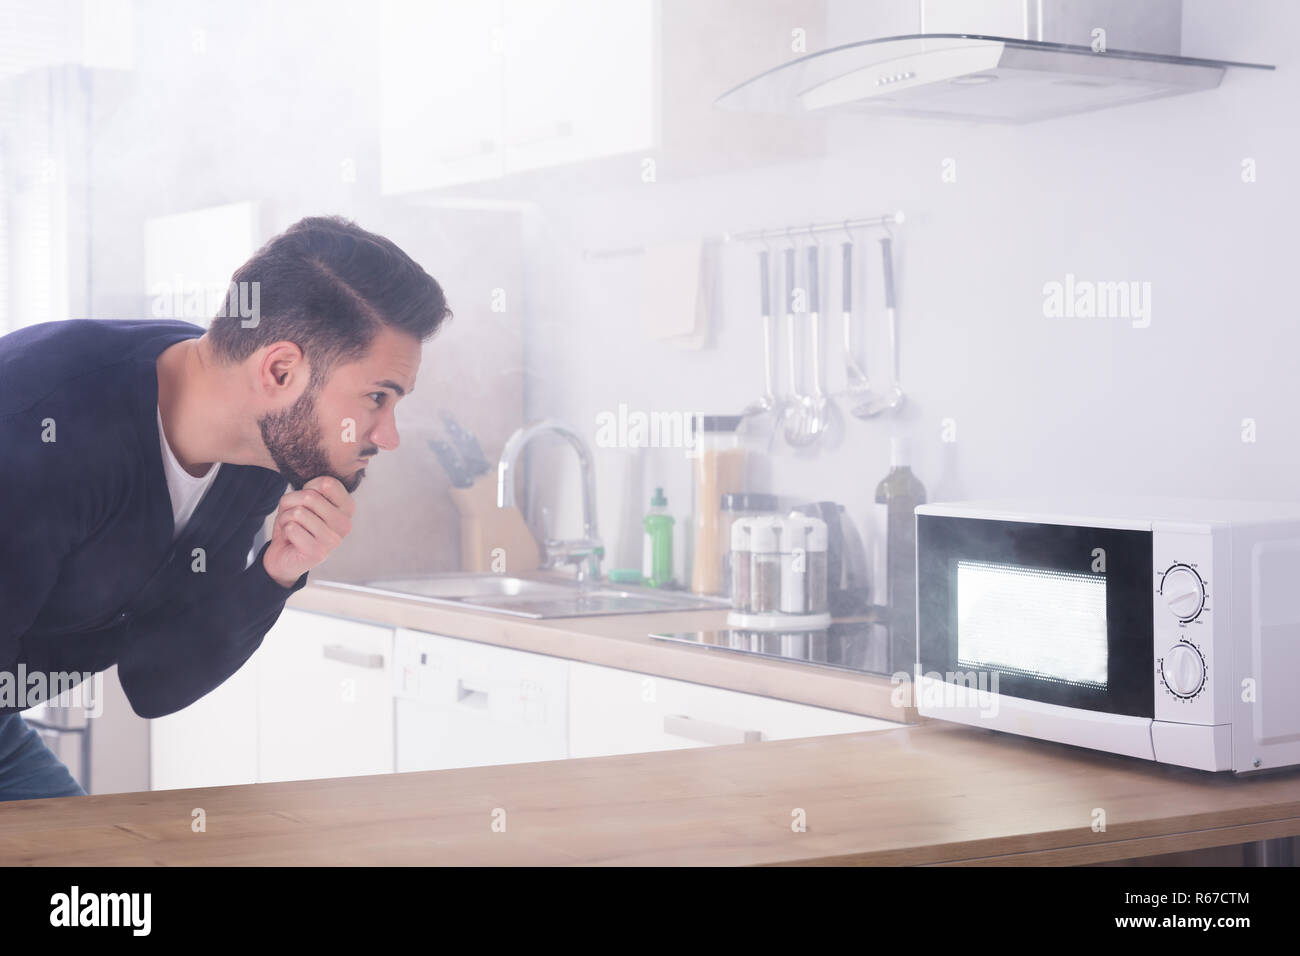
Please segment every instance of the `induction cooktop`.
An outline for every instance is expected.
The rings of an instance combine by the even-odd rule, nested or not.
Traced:
[[[774,659],[791,661],[856,672],[888,675],[888,633],[885,627],[866,621],[836,621],[828,628],[806,631],[768,631],[728,629],[679,632],[650,632],[650,638]]]

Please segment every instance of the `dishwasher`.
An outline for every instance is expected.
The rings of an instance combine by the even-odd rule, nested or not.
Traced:
[[[398,628],[395,637],[395,767],[397,772],[421,771],[563,759],[568,756],[567,699],[568,662],[561,659],[455,638]]]

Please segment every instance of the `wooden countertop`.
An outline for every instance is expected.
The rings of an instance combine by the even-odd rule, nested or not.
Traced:
[[[0,865],[439,865],[1084,864],[1300,835],[1300,770],[1242,778],[1170,767],[938,721],[876,732],[643,754],[428,772],[0,803]],[[190,830],[195,807],[206,813],[206,833]],[[797,808],[806,815],[806,832],[791,830]],[[1099,810],[1105,813],[1105,832],[1092,829]],[[506,829],[494,833],[494,811]]]
[[[726,609],[549,619],[530,619],[434,604],[415,598],[367,593],[318,581],[291,596],[287,607],[396,627],[404,627],[552,656],[755,694],[903,723],[918,722],[916,710],[887,677],[656,640],[648,633],[726,629]]]

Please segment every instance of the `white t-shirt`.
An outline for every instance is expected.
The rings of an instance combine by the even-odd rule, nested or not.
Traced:
[[[196,478],[188,473],[181,465],[167,442],[159,409],[157,414],[158,428],[164,468],[174,516],[174,541],[179,536],[218,473],[221,463],[215,463],[204,476]]]

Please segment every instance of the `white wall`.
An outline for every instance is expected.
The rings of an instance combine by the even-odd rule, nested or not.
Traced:
[[[845,420],[840,444],[806,455],[776,448],[773,485],[786,493],[842,501],[866,530],[872,491],[888,466],[890,431],[911,435],[916,472],[944,498],[1105,490],[1286,500],[1300,497],[1300,390],[1295,381],[1300,338],[1290,281],[1298,255],[1292,236],[1297,206],[1300,5],[1279,0],[1233,3],[1187,0],[1183,54],[1277,64],[1277,72],[1231,70],[1218,90],[1016,127],[855,118],[833,119],[825,158],[691,180],[544,195],[546,229],[529,260],[529,414],[559,416],[594,433],[596,415],[626,402],[633,409],[735,413],[760,390],[756,247],[731,244],[723,252],[716,348],[682,353],[647,338],[639,323],[639,258],[583,260],[582,251],[905,210],[896,245],[906,413],[895,421]],[[1045,318],[1042,286],[1069,273],[1081,279],[1151,283],[1151,323],[1142,329],[1125,319]],[[906,29],[909,4],[841,2],[828,6],[828,45]],[[647,479],[626,504],[639,519],[653,484],[664,483],[679,521],[690,513],[689,470],[679,451],[647,452]],[[623,470],[629,451],[597,451],[600,525],[608,540],[626,523]],[[827,338],[833,387],[842,387],[836,284]],[[941,475],[941,422],[955,419],[954,472]],[[878,256],[872,251],[869,302],[877,337],[882,334]],[[563,533],[577,529],[577,493],[556,498]],[[607,567],[636,562],[640,543],[626,535]],[[1243,184],[1240,163],[1249,156],[1257,162],[1258,181]],[[886,377],[882,337],[871,361],[873,377]],[[941,163],[956,160],[957,182],[941,181]],[[1241,440],[1246,417],[1256,422],[1256,442]],[[839,256],[839,236],[830,236],[822,257]]]

